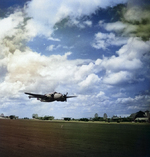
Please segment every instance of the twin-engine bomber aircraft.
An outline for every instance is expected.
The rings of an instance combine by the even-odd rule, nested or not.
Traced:
[[[29,99],[32,98],[37,98],[37,100],[40,100],[42,102],[48,102],[59,101],[64,102],[62,101],[67,101],[67,98],[71,98],[76,97],[78,96],[67,96],[68,93],[64,94],[64,95],[60,93],[54,92],[50,94],[41,95],[39,94],[26,93],[26,92],[24,93],[29,95]]]

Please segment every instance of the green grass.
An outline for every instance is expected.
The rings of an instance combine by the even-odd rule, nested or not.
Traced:
[[[64,127],[63,128],[62,135],[64,135],[67,142],[67,147],[68,147],[75,153],[79,155],[82,152],[83,155],[90,156],[90,155],[95,156],[99,156],[100,154],[103,156],[144,156],[148,155],[150,156],[149,150],[150,142],[150,136],[149,132],[150,130],[150,126],[148,125],[144,125],[116,124],[112,124],[90,123],[64,123]]]
[[[21,156],[71,156],[77,157],[82,156],[97,157],[101,156],[121,157],[128,157],[132,156],[141,157],[149,157],[150,155],[149,151],[150,141],[150,124],[143,124],[121,123],[120,124],[114,123],[110,123],[80,122],[75,122],[53,121],[42,121],[20,120],[0,120],[0,133],[1,135],[0,140],[0,153],[3,147],[3,154],[8,153],[4,151],[5,147],[11,147],[12,144],[13,146],[12,150],[11,148],[8,149],[12,155],[14,149],[17,150],[17,154]],[[4,146],[1,142],[6,141]],[[13,141],[16,141],[16,143],[9,144]],[[2,138],[2,136],[6,137],[8,139]],[[22,154],[23,150],[26,151]]]

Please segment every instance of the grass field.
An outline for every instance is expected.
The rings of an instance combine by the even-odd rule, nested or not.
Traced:
[[[0,119],[0,157],[11,157],[9,156],[18,157],[55,157],[59,156],[70,157],[105,157],[109,156],[110,157],[150,157],[150,124],[145,124],[119,123],[121,124],[113,123],[97,123],[93,122],[89,123],[73,122],[41,121],[31,120],[12,120]]]

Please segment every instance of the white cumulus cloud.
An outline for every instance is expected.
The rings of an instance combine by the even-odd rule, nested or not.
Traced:
[[[99,7],[104,8],[108,7],[109,6],[114,6],[120,3],[125,3],[128,1],[126,0],[117,0],[119,1],[113,0],[104,0],[106,1],[98,0],[93,0],[95,1],[88,0],[84,1],[76,0],[72,1],[68,0],[60,0],[62,1],[57,0],[53,1],[47,0],[40,1],[42,0],[33,0],[29,2],[28,3],[26,11],[29,16],[33,18],[32,19],[30,22],[30,28],[34,26],[34,29],[37,34],[42,35],[48,36],[52,35],[54,25],[69,16],[71,20],[76,20],[74,19],[79,18],[85,15],[90,15],[91,13],[95,13],[95,12]],[[89,21],[85,21],[85,23],[86,25],[91,26],[91,22]]]
[[[126,38],[116,37],[114,33],[105,33],[97,32],[99,33],[95,34],[95,38],[93,43],[92,46],[97,49],[101,49],[106,50],[108,47],[113,45],[120,46],[126,43],[127,41],[127,39]]]

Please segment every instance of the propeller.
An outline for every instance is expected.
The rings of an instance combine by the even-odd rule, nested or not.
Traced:
[[[67,100],[67,98],[71,98],[76,97],[78,96],[66,96],[68,95],[68,91],[65,95],[64,93],[64,98],[66,102]]]
[[[67,100],[68,91],[65,95],[64,93],[64,98],[66,102]]]

